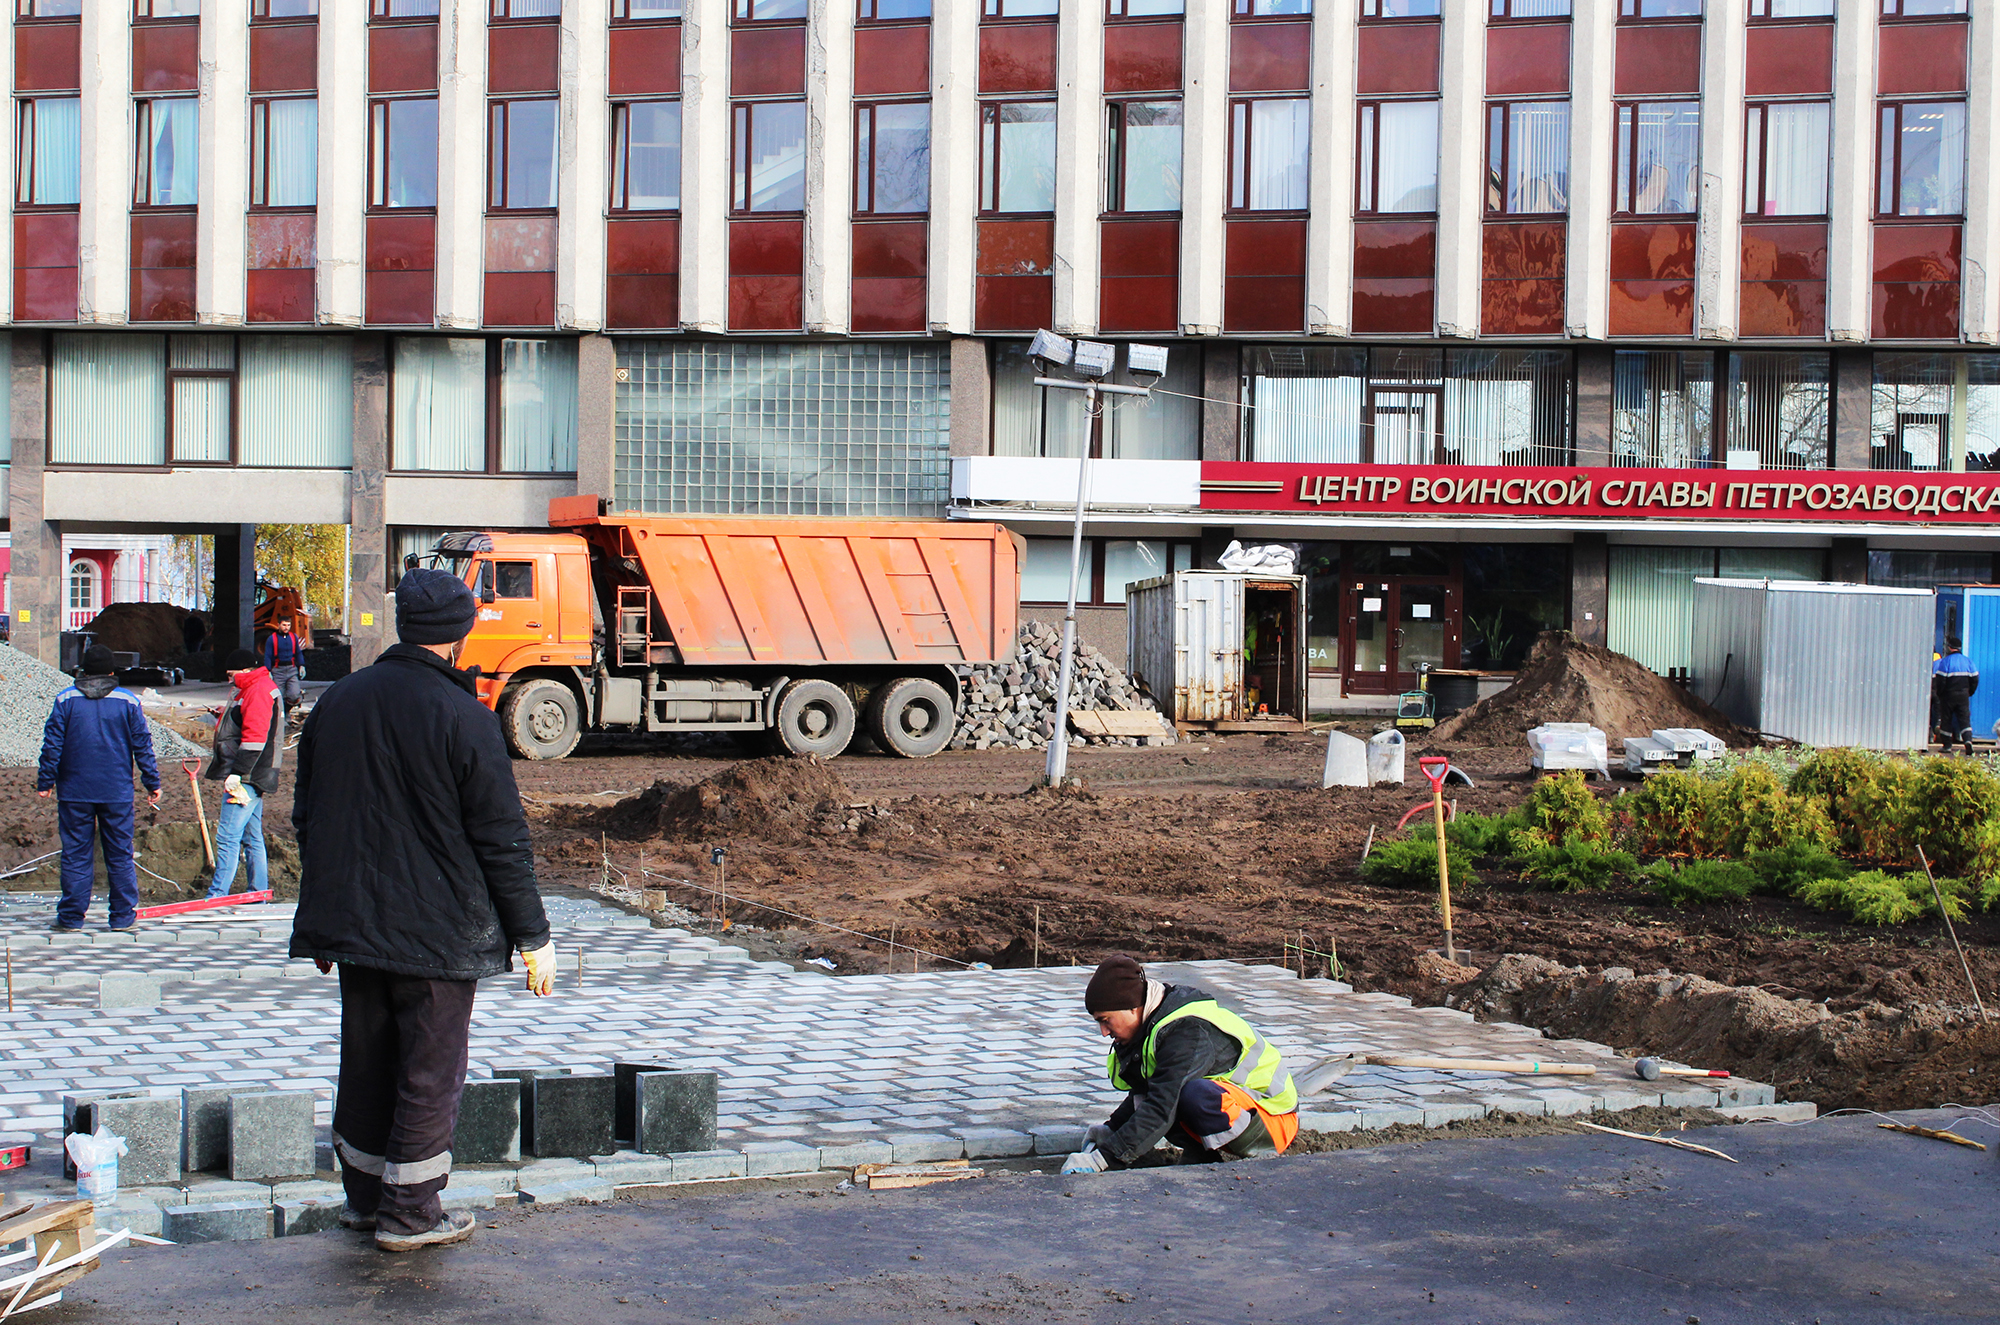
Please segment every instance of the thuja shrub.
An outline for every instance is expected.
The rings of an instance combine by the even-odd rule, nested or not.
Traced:
[[[1641,872],[1650,879],[1653,891],[1663,900],[1677,907],[1712,904],[1743,900],[1758,886],[1759,876],[1742,862],[1730,860],[1693,860],[1682,864],[1659,860]]]
[[[1626,846],[1644,855],[1701,858],[1721,853],[1726,847],[1727,832],[1714,821],[1718,785],[1679,769],[1667,769],[1648,777],[1639,789],[1623,793],[1613,805],[1621,823]]]
[[[1794,896],[1808,884],[1821,879],[1840,879],[1852,874],[1855,870],[1822,845],[1793,842],[1776,848],[1751,853],[1744,861],[1760,878],[1758,892],[1781,896]]]
[[[1569,892],[1592,891],[1609,887],[1619,876],[1634,873],[1638,868],[1636,858],[1629,853],[1595,841],[1572,840],[1558,845],[1533,848],[1522,856],[1519,878],[1535,887],[1547,890]]]
[[[1516,851],[1576,843],[1608,843],[1611,836],[1611,822],[1602,802],[1588,786],[1581,771],[1572,769],[1539,780],[1524,807],[1527,826],[1513,836]]]
[[[1789,789],[1796,795],[1823,800],[1836,834],[1833,845],[1845,854],[1876,860],[1900,861],[1908,856],[1912,816],[1915,812],[1920,770],[1910,762],[1863,750],[1839,748],[1816,751],[1792,777]]]
[[[1733,770],[1728,778],[1712,788],[1709,821],[1727,854],[1738,855],[1793,845],[1830,847],[1837,836],[1822,799],[1791,792],[1766,765],[1745,764]]]
[[[1910,835],[1921,845],[1935,873],[1968,876],[1984,881],[2000,873],[2000,779],[1977,761],[1948,758],[1933,758],[1922,761],[1909,814]]]
[[[1377,844],[1360,867],[1363,879],[1367,883],[1390,887],[1436,890],[1439,886],[1436,838],[1434,832],[1420,836],[1414,835]],[[1475,885],[1480,880],[1462,851],[1451,844],[1447,834],[1447,859],[1453,884]]]
[[[1460,814],[1446,826],[1447,843],[1462,848],[1470,857],[1505,857],[1512,853],[1512,834],[1527,827],[1527,818],[1519,808],[1506,814],[1493,816],[1469,812]],[[1434,832],[1425,831],[1426,840],[1434,840]]]
[[[1840,878],[1821,879],[1805,885],[1798,894],[1799,900],[1814,907],[1844,914],[1855,923],[1877,926],[1903,924],[1938,911],[1929,881],[1922,873],[1897,876],[1876,869]],[[1938,878],[1937,885],[1947,913],[1953,920],[1963,918],[1968,885],[1959,878]]]

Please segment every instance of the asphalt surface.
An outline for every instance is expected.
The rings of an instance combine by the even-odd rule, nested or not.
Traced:
[[[1252,1163],[1071,1178],[1014,1174],[902,1193],[791,1191],[622,1201],[606,1206],[487,1213],[469,1245],[391,1258],[354,1234],[331,1233],[277,1241],[124,1251],[38,1320],[97,1325],[371,1319],[420,1322],[899,1321],[1647,1322],[1728,1324],[1994,1321],[2000,1314],[2000,1150],[1977,1151],[1877,1129],[1874,1117],[1702,1130],[1692,1137],[1735,1155],[1737,1164],[1605,1135],[1442,1141]],[[1992,1144],[2000,1132],[1975,1122],[1958,1130]],[[1907,1114],[1935,1126],[1946,1115]]]

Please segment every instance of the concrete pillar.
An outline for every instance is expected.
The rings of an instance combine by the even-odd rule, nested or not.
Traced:
[[[979,106],[976,98],[979,14],[976,5],[933,5],[931,48],[932,134],[930,224],[928,239],[928,316],[931,335],[967,333],[973,329],[978,172]]]
[[[808,153],[818,168],[807,171],[803,308],[806,331],[831,335],[847,334],[852,324],[852,226],[850,222],[854,174],[853,87],[855,6],[845,0],[813,0],[807,54]]]
[[[557,257],[556,317],[558,326],[596,331],[604,324],[606,241],[604,213],[608,192],[609,116],[607,109],[608,79],[608,0],[569,0],[563,5],[561,59],[559,76],[561,164],[558,180],[559,227]]]
[[[47,336],[37,331],[15,331],[11,337],[10,420],[12,455],[7,491],[10,536],[11,644],[51,665],[59,664],[59,635],[63,627],[62,554],[60,528],[44,519],[44,469],[47,452]]]
[[[359,5],[326,5],[319,17],[318,70],[319,123],[318,202],[315,219],[317,320],[324,326],[349,327],[361,324],[364,307],[364,230],[367,195],[366,169],[367,133],[365,74],[368,9]]]
[[[256,524],[218,526],[213,535],[214,564],[213,609],[213,648],[219,660],[235,648],[255,648],[253,619],[257,578],[255,560]]]
[[[986,341],[970,337],[957,337],[950,342],[950,455],[956,458],[991,455],[990,415],[991,405],[990,368]]]
[[[1442,35],[1440,124],[1460,129],[1441,133],[1439,168],[1436,303],[1436,328],[1439,336],[1472,338],[1478,335],[1481,311],[1481,281],[1485,185],[1484,136],[1477,126],[1483,123],[1482,92],[1484,86],[1486,6],[1461,4],[1445,6]]]
[[[1611,436],[1613,380],[1616,352],[1608,348],[1584,347],[1576,351],[1576,415],[1574,423],[1576,463],[1580,466],[1609,466],[1612,454]]]
[[[616,373],[616,347],[612,339],[600,333],[581,336],[578,348],[578,371],[579,391],[576,475],[578,493],[610,498],[615,496],[616,468],[615,417]]]
[[[1602,646],[1606,644],[1608,609],[1608,537],[1602,532],[1581,532],[1575,535],[1572,551],[1572,582],[1570,607],[1571,633],[1582,642]]]
[[[1834,102],[1832,118],[1826,316],[1830,336],[1833,341],[1866,342],[1872,317],[1872,214],[1875,186],[1877,117],[1874,92],[1877,48],[1877,0],[1838,0],[1835,36]]]
[[[1976,17],[1969,34],[1968,142],[1977,145],[1967,154],[1966,221],[1963,236],[1962,336],[1970,342],[1989,345],[2000,341],[2000,283],[1991,279],[1995,264],[2000,262],[2000,200],[1994,193],[2000,186],[1990,145],[2000,141],[2000,46],[2000,26],[1989,19]],[[1953,431],[1954,445],[1963,435],[1962,430]]]
[[[1834,583],[1866,584],[1868,579],[1868,542],[1866,538],[1834,537],[1831,542],[1829,561],[1829,576]]]
[[[1307,327],[1313,335],[1347,336],[1351,325],[1355,116],[1354,107],[1357,33],[1356,5],[1325,5],[1315,17],[1312,68],[1313,95],[1307,289]]]
[[[1241,346],[1233,342],[1208,344],[1200,347],[1203,357],[1203,385],[1201,458],[1205,461],[1234,461],[1246,458],[1244,411],[1240,408],[1241,378]]]
[[[218,327],[239,327],[245,320],[249,128],[247,36],[250,6],[247,0],[203,0],[200,30],[199,208],[197,218],[197,257],[196,321]]]
[[[127,321],[129,302],[129,206],[134,181],[129,7],[112,2],[82,5],[81,56],[79,235],[79,322],[118,325]]]
[[[1103,198],[1099,174],[1103,140],[1103,15],[1082,2],[1062,5],[1059,20],[1055,221],[1054,232],[1053,322],[1056,329],[1070,335],[1095,335],[1098,318],[1100,257],[1099,216]]]
[[[1224,264],[1224,214],[1227,203],[1229,132],[1228,83],[1230,36],[1230,0],[1188,0],[1184,20],[1182,224],[1179,297],[1181,330],[1184,335],[1217,335],[1222,325]],[[1316,22],[1326,24],[1331,15],[1321,14]]]
[[[393,616],[387,611],[387,531],[384,521],[384,474],[388,459],[388,386],[387,337],[379,333],[361,333],[354,338],[353,460],[350,475],[350,559],[351,607],[348,627],[352,644],[351,665],[357,669],[373,662],[386,644],[394,641]]]
[[[1703,87],[1728,91],[1705,98],[1702,104],[1702,176],[1698,206],[1697,269],[1697,334],[1704,339],[1735,340],[1740,299],[1741,233],[1745,116],[1743,99],[1735,91],[1745,86],[1747,5],[1723,3],[1709,6],[1703,23]]]
[[[683,20],[683,168],[681,227],[681,325],[684,330],[722,333],[728,326],[728,216],[731,188],[731,110],[729,101],[730,41],[728,0],[687,0]]]
[[[1610,249],[1611,169],[1615,115],[1613,108],[1617,4],[1600,3],[1573,5],[1572,34],[1570,177],[1572,183],[1566,241],[1566,329],[1570,337],[1604,338],[1608,331]]]
[[[1872,465],[1872,353],[1863,349],[1836,349],[1832,355],[1832,432],[1829,455],[1833,468],[1845,470],[1869,470]]]
[[[435,307],[439,326],[472,330],[482,324],[484,261],[483,247],[487,157],[486,55],[485,0],[447,0],[440,8],[439,140]]]

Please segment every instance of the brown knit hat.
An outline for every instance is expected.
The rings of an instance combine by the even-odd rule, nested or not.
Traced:
[[[1146,1003],[1146,979],[1143,966],[1131,956],[1121,954],[1112,957],[1100,964],[1088,983],[1085,994],[1086,1009],[1092,1016],[1107,1011],[1141,1009]]]

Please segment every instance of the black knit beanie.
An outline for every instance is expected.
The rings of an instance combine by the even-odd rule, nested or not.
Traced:
[[[416,645],[441,645],[455,643],[469,634],[475,621],[477,605],[472,592],[463,580],[445,570],[419,567],[405,571],[395,590],[397,631],[401,642]]]
[[[116,670],[116,659],[114,653],[106,646],[94,644],[84,650],[81,661],[83,674],[95,676],[113,675]]]
[[[1087,1011],[1093,1015],[1108,1011],[1142,1009],[1146,1003],[1146,977],[1142,966],[1132,957],[1120,954],[1109,958],[1098,967],[1086,987],[1085,1002]]]

